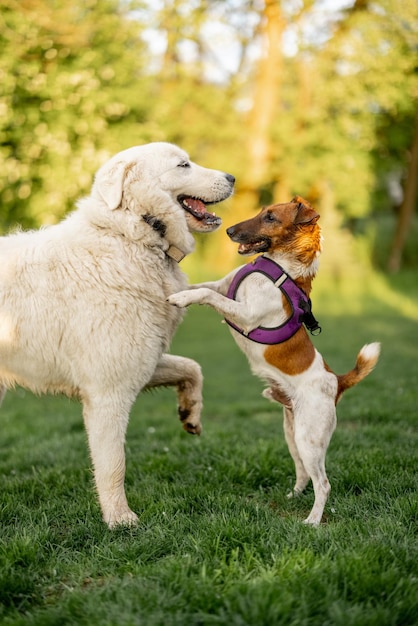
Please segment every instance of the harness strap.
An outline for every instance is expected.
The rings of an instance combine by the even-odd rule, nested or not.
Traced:
[[[261,255],[254,261],[242,267],[235,275],[229,287],[227,294],[228,298],[235,300],[237,291],[242,281],[250,274],[256,272],[261,273],[271,280],[281,291],[286,298],[291,308],[290,317],[281,325],[271,328],[259,327],[247,333],[226,318],[225,321],[238,332],[251,340],[262,344],[271,345],[285,342],[293,336],[304,323],[312,335],[321,333],[321,328],[312,313],[311,302],[302,289],[299,288],[289,275],[285,272],[281,266],[265,256]]]

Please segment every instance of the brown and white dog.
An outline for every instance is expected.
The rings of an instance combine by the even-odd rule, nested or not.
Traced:
[[[344,375],[336,375],[328,366],[321,355],[314,347],[303,324],[311,328],[319,328],[310,310],[311,283],[316,274],[321,247],[321,235],[318,223],[319,215],[305,200],[297,196],[291,202],[264,207],[255,217],[228,228],[227,233],[232,240],[239,244],[238,252],[244,256],[263,252],[254,263],[235,270],[219,281],[191,285],[190,289],[171,295],[167,301],[181,308],[194,303],[209,305],[225,316],[235,340],[246,355],[253,372],[270,385],[263,393],[266,398],[284,404],[284,433],[296,470],[296,482],[289,497],[302,493],[311,478],[316,500],[305,523],[315,525],[320,523],[331,487],[325,469],[325,456],[336,422],[336,404],[345,390],[355,385],[371,372],[377,362],[380,351],[380,343],[366,344],[359,353],[354,368]]]

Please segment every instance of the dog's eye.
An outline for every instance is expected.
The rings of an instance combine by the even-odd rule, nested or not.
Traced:
[[[268,212],[268,213],[265,214],[263,219],[264,219],[265,222],[270,223],[277,221],[273,213]]]
[[[178,167],[187,168],[191,167],[189,162],[182,162],[178,164]]]

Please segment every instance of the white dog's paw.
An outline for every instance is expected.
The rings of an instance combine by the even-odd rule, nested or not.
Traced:
[[[193,302],[193,297],[191,296],[189,291],[182,291],[171,295],[167,298],[167,302],[171,304],[180,308],[186,307]]]
[[[185,384],[179,387],[178,396],[178,410],[179,418],[183,425],[183,429],[191,434],[200,435],[202,431],[202,427],[200,418],[202,406],[201,388],[199,388]]]
[[[314,527],[318,527],[320,525],[321,519],[320,517],[313,516],[310,514],[304,521],[303,519],[303,524]]]
[[[202,431],[202,426],[200,420],[196,420],[189,417],[186,421],[182,419],[181,414],[180,415],[180,421],[182,421],[183,425],[183,429],[190,434],[195,435],[201,435]]]
[[[138,516],[134,512],[128,509],[123,512],[113,512],[103,516],[106,523],[110,529],[120,526],[125,526],[132,527],[138,524]]]
[[[287,499],[291,499],[300,497],[302,495],[302,491],[297,489],[294,489],[286,494]]]

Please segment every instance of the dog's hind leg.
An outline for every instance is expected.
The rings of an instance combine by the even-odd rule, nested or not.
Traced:
[[[296,477],[296,481],[293,490],[287,494],[288,499],[298,495],[304,490],[308,483],[310,478],[309,475],[305,469],[303,462],[300,456],[295,442],[294,423],[294,416],[291,408],[284,406],[283,410],[284,420],[284,433],[288,448],[295,465]]]
[[[313,508],[304,522],[315,526],[320,524],[326,502],[328,498],[331,488],[325,469],[325,455],[336,423],[335,406],[333,400],[327,399],[316,406],[298,407],[294,421],[294,434],[296,447],[306,472],[312,481],[315,497]]]
[[[132,525],[136,523],[137,517],[128,506],[124,488],[125,468],[125,457],[124,444],[130,409],[134,399],[127,400],[123,390],[118,390],[118,393],[108,394],[104,392],[92,394],[88,397],[83,396],[83,414],[94,472],[96,487],[104,520],[111,529],[118,524]]]
[[[202,396],[203,378],[200,366],[193,359],[173,355],[163,354],[151,379],[145,387],[150,388],[158,386],[173,386],[177,387],[178,406],[178,413],[184,429],[191,434],[200,434],[202,430],[200,416],[202,408]]]
[[[262,394],[268,400],[282,404],[284,420],[283,424],[285,439],[287,443],[290,454],[295,464],[296,480],[293,490],[287,494],[288,499],[298,495],[304,490],[308,483],[310,478],[304,467],[302,460],[300,456],[295,442],[294,429],[294,418],[291,399],[288,396],[279,386],[273,384],[265,389]]]

